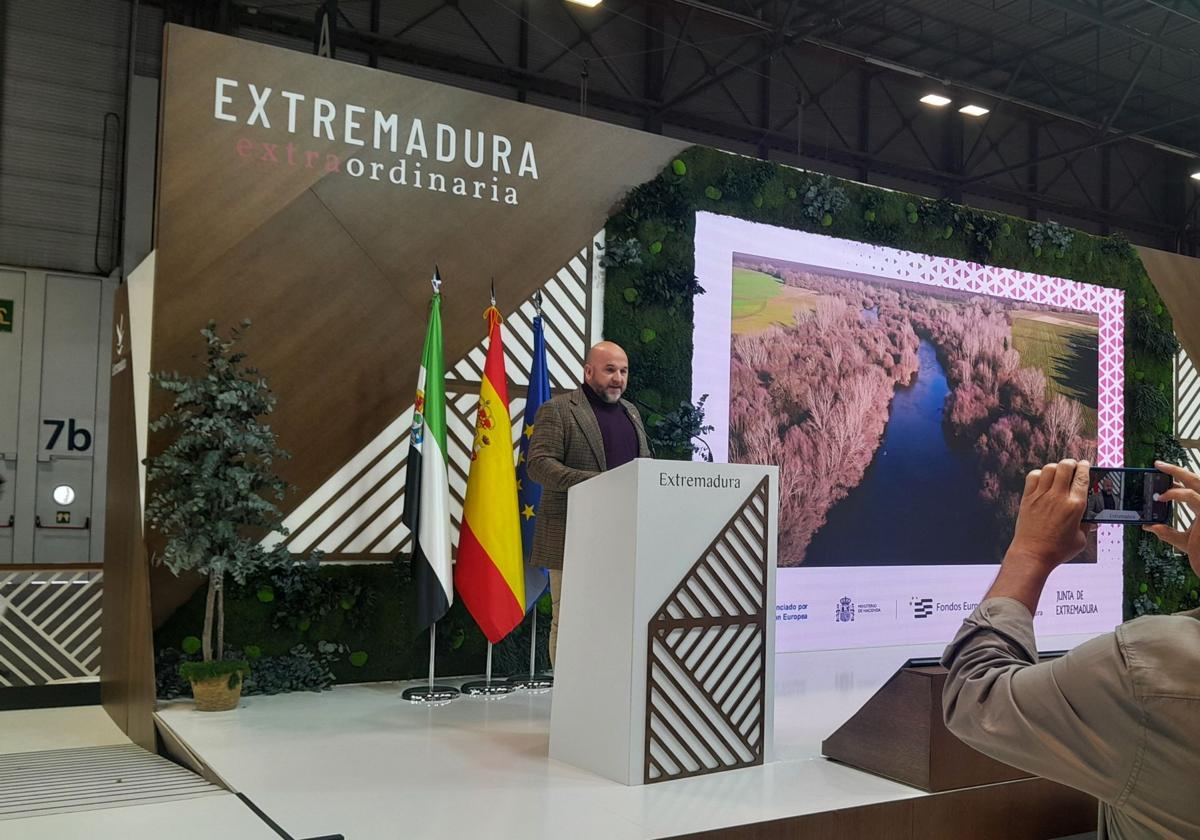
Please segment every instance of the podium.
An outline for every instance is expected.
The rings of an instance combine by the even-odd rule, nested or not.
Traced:
[[[948,673],[941,665],[919,665],[910,663],[898,670],[862,708],[822,744],[822,754],[837,761],[933,793],[1032,778],[1029,774],[984,755],[961,741],[945,727],[942,711],[942,692]]]
[[[778,467],[639,459],[570,489],[550,737],[550,757],[628,785],[661,782],[761,764],[773,758],[774,622],[778,481]]]

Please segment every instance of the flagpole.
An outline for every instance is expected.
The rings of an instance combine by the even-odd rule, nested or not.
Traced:
[[[490,699],[506,695],[514,692],[514,686],[506,681],[492,682],[492,660],[493,646],[490,641],[487,645],[485,679],[481,681],[475,681],[462,684],[462,694]]]
[[[431,691],[434,685],[435,671],[436,632],[436,621],[431,625],[430,632],[429,671],[428,682]]]
[[[525,424],[527,433],[531,427],[537,411],[549,394],[549,382],[546,376],[544,339],[542,331],[542,292],[539,288],[534,294],[532,299],[535,313],[533,342],[534,350],[530,373],[525,410]],[[540,692],[547,690],[553,686],[553,678],[548,674],[537,672],[536,661],[538,638],[538,619],[537,598],[527,609],[532,613],[529,666],[528,674],[511,676],[508,681],[517,688]],[[525,555],[527,580],[530,573],[529,560],[532,547],[532,529],[526,529],[524,551]],[[537,495],[529,499],[531,516],[536,516],[536,508],[540,500],[540,488]],[[527,451],[528,441],[523,440],[522,449]],[[529,481],[527,474],[524,480]]]
[[[461,543],[455,573],[455,585],[469,611],[481,626],[487,624],[493,630],[487,633],[487,666],[482,682],[463,683],[462,694],[488,698],[511,694],[513,687],[506,682],[492,683],[492,636],[502,638],[513,629],[508,617],[501,618],[497,601],[511,594],[507,583],[490,593],[476,569],[511,570],[509,563],[521,563],[521,538],[516,506],[496,516],[496,509],[479,504],[476,492],[502,493],[496,499],[505,499],[504,492],[512,492],[511,503],[517,503],[516,474],[512,460],[511,416],[504,366],[504,352],[500,329],[504,320],[496,306],[496,277],[491,278],[491,305],[483,312],[487,326],[487,357],[479,393],[480,408],[475,423],[475,441],[462,511],[462,528],[464,534],[475,517],[497,525],[499,535],[473,543],[465,559]],[[484,397],[489,390],[496,399],[496,409],[503,409],[503,415],[493,415]],[[518,527],[514,531],[503,525],[504,517],[511,517],[507,525]],[[504,631],[497,634],[498,625],[503,622]],[[522,569],[519,564],[515,571],[521,576]],[[524,589],[523,574],[519,579]]]
[[[402,699],[417,704],[432,706],[445,705],[460,695],[459,689],[446,685],[435,684],[436,627],[436,621],[429,628],[430,638],[428,684],[409,687],[402,692]]]
[[[545,691],[553,687],[554,681],[552,674],[537,671],[536,664],[536,657],[538,637],[537,632],[538,621],[537,619],[538,609],[536,605],[531,609],[532,616],[529,667],[528,674],[509,676],[509,683],[518,689],[540,692]]]
[[[532,611],[532,622],[530,652],[530,660],[529,673],[531,677],[536,673],[536,653],[537,631],[537,608],[536,605]]]
[[[423,563],[428,559],[424,554],[430,548],[422,542],[426,528],[421,525],[421,508],[414,506],[410,514],[409,504],[419,504],[421,493],[414,489],[420,487],[422,471],[412,472],[414,461],[421,462],[421,438],[427,433],[426,445],[434,448],[428,457],[441,461],[445,456],[445,441],[437,439],[445,434],[439,419],[431,430],[428,424],[429,412],[440,418],[444,396],[444,367],[442,355],[439,297],[442,283],[439,268],[435,265],[431,280],[433,295],[430,305],[430,316],[414,408],[414,421],[406,486],[405,508],[403,517],[412,537],[412,562]],[[412,686],[401,692],[404,700],[429,706],[445,705],[458,696],[459,690],[450,686],[437,685],[435,681],[436,659],[437,617],[428,626],[429,638],[428,682],[424,685]],[[441,582],[444,592],[433,589],[444,602],[436,610],[436,616],[444,615],[453,599],[447,582]],[[441,551],[434,554],[449,563],[450,548],[447,528]],[[429,384],[432,399],[426,404],[424,392],[427,369],[437,373]],[[443,462],[440,483],[445,493],[445,471]],[[442,507],[441,512],[448,527],[449,512]],[[422,621],[434,617],[428,613],[422,612]],[[438,546],[435,529],[431,545]],[[438,474],[431,473],[436,488]],[[430,517],[430,510],[424,510],[424,517]],[[430,460],[422,463],[433,465],[436,461]],[[438,510],[436,503],[431,510]]]

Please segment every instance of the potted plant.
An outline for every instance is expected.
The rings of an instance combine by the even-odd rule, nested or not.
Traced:
[[[149,425],[151,431],[173,434],[165,450],[146,459],[148,494],[145,512],[146,525],[165,540],[160,554],[155,557],[176,575],[191,571],[207,577],[205,616],[201,639],[202,661],[182,663],[179,673],[192,684],[197,710],[224,711],[237,707],[248,662],[224,659],[224,591],[228,575],[241,585],[251,573],[299,562],[280,542],[266,549],[261,538],[273,531],[286,535],[280,511],[270,499],[283,500],[288,485],[273,472],[274,462],[291,456],[278,447],[273,429],[259,420],[272,412],[276,402],[266,380],[253,368],[244,366],[245,353],[232,351],[242,332],[235,327],[227,340],[218,335],[215,321],[200,331],[207,345],[203,376],[185,376],[176,372],[151,374],[152,381],[175,396],[171,407]]]

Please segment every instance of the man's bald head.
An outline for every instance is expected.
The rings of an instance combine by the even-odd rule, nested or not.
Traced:
[[[618,402],[627,385],[629,365],[627,355],[619,345],[609,341],[602,341],[591,347],[586,356],[584,370],[584,383],[604,401],[610,403]]]
[[[627,366],[628,362],[627,355],[623,349],[615,343],[610,341],[601,341],[590,348],[585,358],[585,365],[602,363],[611,357],[619,357]]]

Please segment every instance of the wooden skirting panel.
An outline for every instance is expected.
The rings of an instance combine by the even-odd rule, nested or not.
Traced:
[[[1079,792],[1042,779],[1030,779],[971,788],[864,807],[824,812],[680,836],[669,840],[845,840],[849,838],[870,838],[874,840],[927,840],[969,838],[976,840],[1047,840],[1095,830],[1098,810],[1096,799]]]

